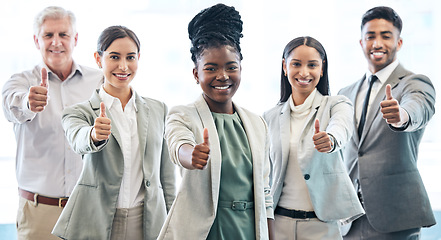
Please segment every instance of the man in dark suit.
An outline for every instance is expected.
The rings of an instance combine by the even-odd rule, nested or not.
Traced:
[[[430,79],[423,75],[417,75],[405,69],[397,60],[397,53],[402,46],[403,41],[400,36],[402,25],[402,21],[396,12],[388,7],[376,7],[367,11],[362,18],[360,43],[368,63],[368,71],[362,79],[343,89],[338,93],[347,96],[355,105],[355,132],[344,152],[344,159],[350,175],[360,199],[367,214],[353,222],[351,226],[346,226],[343,230],[344,239],[419,239],[421,227],[431,226],[436,223],[427,194],[417,167],[418,147],[427,124],[435,112],[435,91]]]

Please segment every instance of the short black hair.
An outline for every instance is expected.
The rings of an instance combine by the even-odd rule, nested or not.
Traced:
[[[190,51],[192,55],[191,58],[196,65],[197,60],[205,49],[224,46],[231,46],[237,51],[241,61],[242,57],[240,45],[240,38],[243,37],[242,32],[242,27],[243,23],[239,12],[233,7],[227,6],[223,4],[218,4],[205,9],[200,12],[192,19],[188,25],[189,38],[191,41],[191,47]]]
[[[296,48],[303,45],[316,49],[320,56],[323,62],[322,68],[323,72],[323,76],[321,76],[318,83],[316,87],[319,92],[323,95],[330,95],[328,75],[328,63],[326,51],[320,42],[312,37],[308,36],[304,36],[302,37],[298,37],[290,41],[286,46],[283,52],[282,58],[287,59],[291,52]],[[284,72],[283,67],[283,63],[282,61],[281,82],[281,96],[279,102],[280,103],[286,102],[289,98],[292,93],[292,87],[288,79]]]
[[[365,24],[370,21],[374,19],[384,19],[392,23],[394,27],[396,27],[399,31],[400,34],[402,30],[402,21],[400,17],[392,8],[384,6],[379,6],[368,10],[363,16],[362,18],[361,29],[362,30]]]

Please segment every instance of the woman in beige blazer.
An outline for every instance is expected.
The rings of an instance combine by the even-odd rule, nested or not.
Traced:
[[[300,37],[289,42],[285,48],[282,62],[281,95],[280,104],[265,113],[264,118],[268,124],[270,139],[270,158],[273,166],[272,185],[271,191],[274,199],[275,219],[274,228],[276,239],[340,239],[338,220],[349,221],[361,216],[364,212],[353,189],[342,160],[341,150],[351,137],[352,132],[352,119],[353,109],[352,104],[345,96],[329,96],[329,89],[326,52],[321,44],[312,37]]]
[[[192,58],[195,64],[193,71],[194,77],[203,90],[202,96],[193,104],[175,107],[170,110],[166,125],[166,137],[172,161],[182,167],[182,182],[176,198],[158,239],[268,239],[267,218],[272,218],[272,201],[269,184],[270,167],[267,152],[267,126],[262,118],[234,104],[232,98],[239,86],[241,78],[241,56],[239,42],[243,25],[239,13],[232,7],[218,4],[202,11],[190,22],[188,30],[192,41]]]

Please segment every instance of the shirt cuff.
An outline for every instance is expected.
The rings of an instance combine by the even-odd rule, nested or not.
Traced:
[[[406,110],[401,107],[400,108],[400,117],[401,121],[397,123],[393,123],[390,125],[396,128],[401,128],[406,125],[409,120],[409,116]]]

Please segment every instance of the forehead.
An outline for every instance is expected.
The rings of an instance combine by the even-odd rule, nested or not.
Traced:
[[[315,48],[304,45],[301,45],[292,50],[288,58],[295,59],[299,59],[297,60],[304,59],[317,60],[321,60],[321,57],[319,53]]]
[[[69,32],[73,31],[72,26],[68,17],[63,17],[65,18],[49,18],[45,19],[41,26],[41,28],[40,32]]]
[[[393,23],[384,19],[373,19],[369,21],[363,26],[362,33],[363,34],[373,33],[390,32],[397,33],[398,35],[398,30],[394,25],[393,27]]]
[[[223,46],[219,47],[214,47],[206,49],[203,51],[199,59],[199,61],[206,62],[220,62],[225,61],[229,62],[233,61],[240,62],[240,58],[238,53],[233,47],[229,46]]]
[[[105,51],[106,52],[110,52],[129,53],[134,52],[136,53],[138,48],[137,47],[136,43],[130,38],[129,37],[126,37],[122,38],[118,38],[113,41]]]

